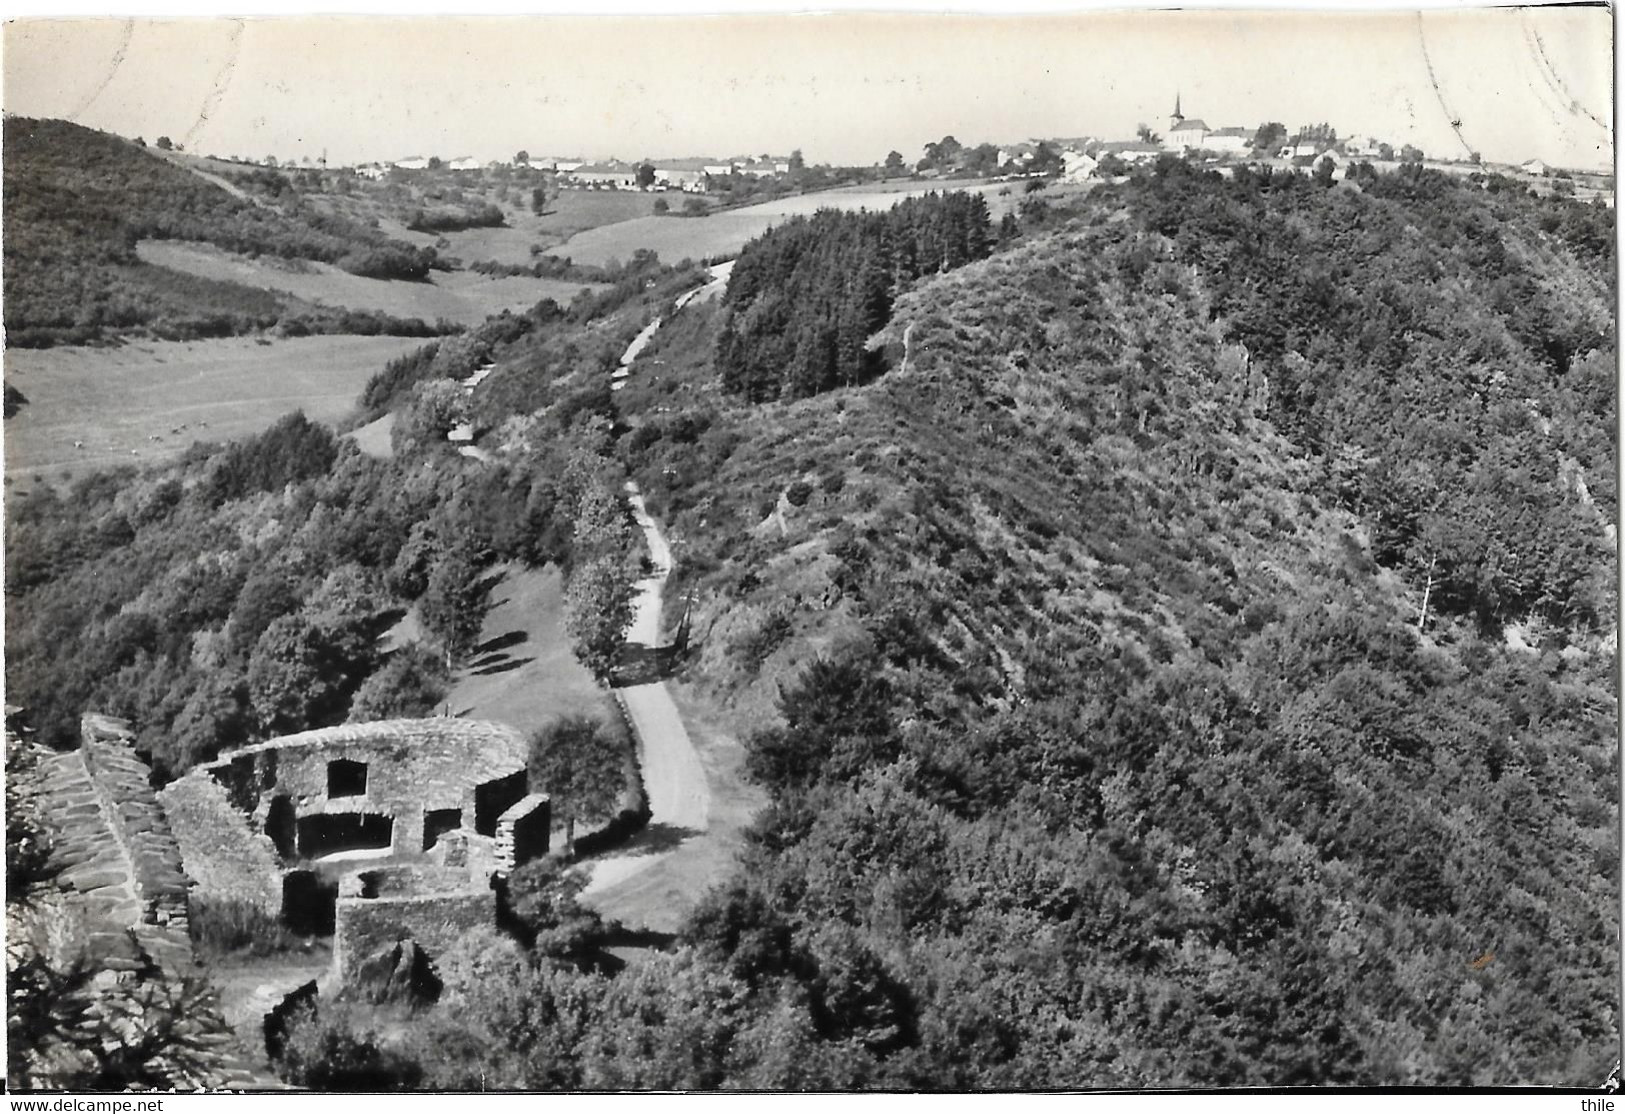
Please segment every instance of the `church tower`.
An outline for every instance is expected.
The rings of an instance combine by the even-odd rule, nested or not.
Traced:
[[[1170,118],[1169,131],[1176,130],[1184,119],[1181,109],[1180,99],[1180,95],[1176,90],[1176,101],[1174,109]]]

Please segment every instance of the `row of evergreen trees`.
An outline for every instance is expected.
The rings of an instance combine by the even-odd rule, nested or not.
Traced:
[[[801,398],[870,379],[881,369],[877,354],[866,350],[866,341],[888,321],[894,299],[921,275],[947,271],[989,255],[993,242],[988,205],[981,195],[956,193],[908,199],[884,213],[821,211],[810,218],[797,218],[769,231],[746,246],[731,275],[725,305],[729,312],[717,343],[716,362],[726,389],[755,401]]]

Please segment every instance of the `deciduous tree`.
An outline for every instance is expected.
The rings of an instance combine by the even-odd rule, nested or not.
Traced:
[[[607,682],[619,658],[626,630],[632,621],[634,612],[635,584],[622,556],[606,554],[576,565],[570,576],[565,595],[565,626],[577,658],[602,682]]]
[[[424,594],[419,601],[419,615],[423,626],[441,645],[448,672],[457,658],[471,650],[477,641],[490,605],[487,588],[480,569],[466,548],[459,546],[441,555],[428,578]]]
[[[553,821],[565,824],[567,850],[573,854],[575,825],[607,819],[613,814],[624,784],[628,757],[623,742],[610,733],[598,718],[580,714],[562,717],[542,728],[531,740],[529,766],[532,787],[550,795]]]

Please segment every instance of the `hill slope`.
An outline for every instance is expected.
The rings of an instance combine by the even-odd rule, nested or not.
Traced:
[[[1473,252],[1500,200],[1408,182],[1263,199],[1255,216],[1297,232],[1298,267],[1246,267],[1222,254],[1251,233],[1183,234],[1244,199],[1216,181],[1146,182],[1090,203],[1082,225],[929,282],[903,300],[880,342],[909,360],[872,386],[787,405],[748,407],[691,384],[659,399],[679,406],[635,440],[639,477],[671,520],[681,568],[698,592],[694,680],[760,723],[776,705],[779,723],[753,739],[752,768],[773,794],[737,883],[690,931],[697,953],[761,982],[763,940],[781,939],[785,977],[810,980],[819,1034],[856,1039],[863,1053],[791,1069],[780,1085],[1013,1086],[1577,1082],[1605,1075],[1618,1039],[1617,860],[1609,501],[1584,502],[1540,438],[1550,436],[1601,485],[1614,469],[1595,370],[1607,360],[1606,269],[1512,200],[1497,251]],[[1327,360],[1369,318],[1375,295],[1409,320],[1412,359]],[[834,1022],[817,1007],[819,981],[856,963],[870,972],[862,1009]],[[1436,499],[1384,488],[1407,455],[1445,465]],[[1560,363],[1529,358],[1528,313],[1546,311],[1543,327],[1573,343]],[[1506,269],[1536,297],[1502,300],[1487,262],[1517,253],[1540,267]],[[1376,240],[1365,272],[1339,272],[1350,225]],[[1565,557],[1510,576],[1510,555],[1557,550]],[[1501,637],[1514,622],[1541,630],[1532,652]],[[1343,417],[1341,454],[1309,423]],[[1330,285],[1337,312],[1305,316]],[[1441,449],[1441,413],[1465,423]]]
[[[242,198],[124,139],[61,121],[10,117],[5,120],[5,318],[9,344],[26,347],[88,342],[137,330],[172,338],[230,335],[267,327],[290,311],[309,313],[311,306],[245,286],[182,274],[138,260],[134,245],[144,238],[206,241],[231,251],[334,262],[354,273],[376,277],[423,278],[434,259],[434,252],[387,240],[380,232],[359,224],[313,213],[300,221]]]

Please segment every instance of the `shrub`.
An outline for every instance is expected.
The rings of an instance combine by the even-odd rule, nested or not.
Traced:
[[[193,945],[214,959],[244,952],[260,956],[302,948],[305,942],[287,930],[280,922],[278,915],[251,901],[222,896],[205,896],[193,892],[189,900],[189,929]]]

